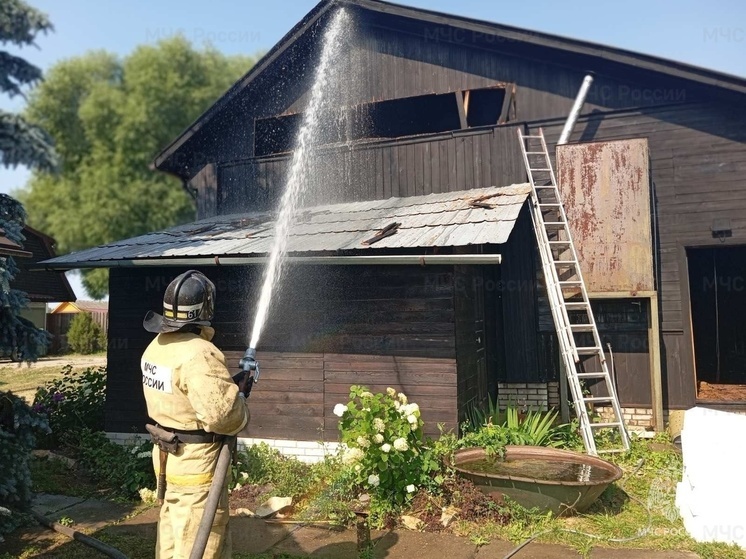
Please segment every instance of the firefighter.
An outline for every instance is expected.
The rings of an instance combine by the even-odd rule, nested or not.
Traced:
[[[149,416],[157,425],[147,425],[154,441],[153,462],[159,485],[159,498],[162,504],[158,526],[156,559],[185,559],[189,557],[200,522],[224,436],[237,434],[248,424],[249,414],[245,401],[246,379],[238,387],[231,377],[223,355],[211,342],[214,332],[210,325],[214,314],[215,290],[213,283],[199,271],[190,270],[178,276],[166,289],[163,301],[163,315],[148,311],[143,323],[145,330],[158,334],[144,352],[141,362],[143,389]],[[204,558],[229,558],[231,554],[227,476],[205,551]]]

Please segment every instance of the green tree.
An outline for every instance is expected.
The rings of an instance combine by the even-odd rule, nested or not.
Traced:
[[[21,310],[27,306],[28,300],[24,292],[11,288],[11,283],[18,271],[12,256],[0,256],[0,354],[11,357],[15,360],[34,361],[46,351],[50,338],[49,334],[44,330],[38,328],[28,320],[20,316]],[[18,201],[5,194],[0,194],[0,228],[8,239],[19,244],[24,240],[22,233],[25,216],[24,208]]]
[[[82,354],[90,354],[105,349],[105,341],[102,346],[103,337],[101,328],[93,319],[90,313],[85,312],[81,312],[74,317],[71,322],[67,334],[67,341],[69,346],[74,352]]]
[[[20,164],[39,169],[52,170],[56,167],[56,159],[51,140],[42,127],[32,124],[22,116],[0,110],[0,165],[14,167]],[[33,45],[37,35],[51,30],[52,26],[47,17],[20,0],[3,0],[0,4],[0,46],[13,45],[17,47]],[[11,97],[24,96],[24,88],[35,84],[42,80],[42,71],[19,56],[12,55],[8,51],[0,49],[0,93],[5,93]]]
[[[190,221],[194,216],[194,203],[177,178],[149,169],[152,158],[180,133],[252,66],[253,59],[245,57],[227,57],[213,48],[197,50],[183,37],[174,37],[152,45],[141,46],[122,60],[107,52],[94,52],[60,62],[50,69],[43,84],[32,93],[26,112],[29,120],[47,129],[55,141],[61,160],[61,173],[36,172],[21,196],[28,209],[30,224],[55,236],[60,252],[79,250]],[[91,297],[102,298],[108,291],[107,273],[103,270],[84,271],[83,283]]]

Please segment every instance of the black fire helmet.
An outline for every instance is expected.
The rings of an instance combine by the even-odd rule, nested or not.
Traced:
[[[155,333],[165,333],[174,332],[190,325],[209,326],[214,315],[215,297],[215,286],[204,274],[195,270],[190,270],[178,276],[167,286],[163,301],[163,316],[150,310],[146,315],[142,325],[147,331]]]

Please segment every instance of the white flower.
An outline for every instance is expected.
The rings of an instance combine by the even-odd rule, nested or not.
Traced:
[[[411,414],[407,416],[407,420],[410,424],[415,425],[417,424],[417,417],[413,414]]]
[[[380,482],[380,477],[374,474],[371,474],[368,478],[368,484],[374,487],[378,486]]]
[[[391,387],[387,387],[386,391],[389,396],[393,397],[396,395],[396,391]]]
[[[373,421],[373,425],[377,432],[383,432],[385,429],[385,422],[381,419],[376,417]]]
[[[245,480],[248,479],[249,476],[247,472],[242,472],[241,474],[241,478]]]
[[[359,464],[357,464],[354,466],[354,470],[357,472],[360,472],[362,468],[363,467]]]
[[[366,438],[362,436],[359,436],[356,440],[356,441],[361,448],[367,449],[370,445],[370,441]]]
[[[401,437],[396,439],[393,443],[393,447],[397,450],[402,452],[408,450],[409,448],[408,444],[405,438]]]
[[[410,424],[411,431],[416,431],[418,429],[418,425],[415,423],[411,423],[413,424]]]
[[[346,404],[337,403],[333,409],[333,413],[339,417],[342,417],[347,410],[348,412],[348,408]]]
[[[148,503],[155,503],[157,500],[157,495],[156,491],[151,490],[147,488],[140,488],[138,491],[140,497],[143,502]]]
[[[408,401],[406,396],[404,393],[400,393],[399,392],[398,397],[402,404],[407,404],[407,400]]]
[[[379,432],[378,434],[374,435],[373,439],[375,443],[379,444],[383,443],[384,439],[383,434],[382,436]]]
[[[413,415],[417,416],[419,413],[419,407],[416,403],[412,403],[405,406],[403,414],[407,415]]]
[[[147,458],[152,457],[152,452],[150,451],[144,451],[137,454],[137,458]]]
[[[360,394],[361,399],[362,398],[372,398],[373,396],[373,394],[372,393],[368,391],[365,391]]]
[[[362,450],[358,448],[348,448],[344,453],[342,459],[344,463],[349,464],[357,461],[363,458],[364,454]]]
[[[415,492],[416,487],[412,484],[411,484],[406,487],[406,489],[407,493],[411,493]]]
[[[391,445],[387,443],[386,443],[381,446],[381,450],[385,453],[389,453],[391,449]]]

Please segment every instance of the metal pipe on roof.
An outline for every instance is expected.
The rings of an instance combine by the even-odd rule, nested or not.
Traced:
[[[587,74],[582,83],[561,134],[559,140],[557,141],[557,145],[563,145],[567,143],[578,119],[581,110],[584,104],[591,85],[593,82],[593,75]]]
[[[340,256],[291,256],[284,258],[288,263],[297,264],[324,265],[460,265],[466,264],[475,265],[492,265],[501,264],[502,259],[500,254],[456,254],[454,255],[362,255]],[[207,256],[194,258],[157,258],[137,260],[117,260],[61,263],[49,265],[39,264],[48,270],[63,270],[89,268],[140,267],[155,266],[178,266],[182,267],[222,265],[226,266],[243,265],[258,265],[265,264],[269,258],[265,256],[231,257]]]

